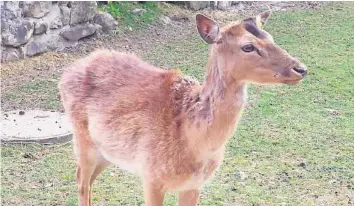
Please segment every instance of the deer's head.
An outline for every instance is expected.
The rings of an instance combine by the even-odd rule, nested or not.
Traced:
[[[298,60],[289,55],[286,51],[278,46],[274,41],[271,35],[262,29],[270,16],[270,11],[259,14],[255,17],[236,22],[220,28],[216,22],[205,16],[200,14],[196,15],[197,28],[202,39],[211,45],[211,57],[223,68],[223,72],[226,76],[235,80],[263,84],[273,84],[278,83],[295,84],[299,82],[303,77],[307,75],[307,68]]]

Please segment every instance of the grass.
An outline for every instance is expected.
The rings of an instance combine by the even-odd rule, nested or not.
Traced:
[[[60,104],[58,96],[57,89],[58,79],[46,79],[38,78],[40,79],[35,79],[31,81],[25,82],[19,84],[13,89],[2,96],[2,102],[11,102],[16,105],[22,105],[22,109],[30,109],[24,105],[30,105],[33,107],[40,108],[48,110],[54,110],[58,108]]]
[[[339,3],[337,2],[315,11],[303,11],[274,13],[265,28],[273,35],[277,43],[307,64],[311,74],[298,86],[274,86],[270,87],[250,86],[249,103],[234,137],[229,141],[225,160],[213,181],[203,188],[200,205],[349,205],[354,203],[354,111],[353,107],[354,97],[354,68],[354,36],[353,32],[354,24],[354,2]],[[72,156],[72,148],[70,144],[49,146],[37,145],[3,145],[1,152],[1,164],[2,188],[1,197],[3,205],[77,205],[75,179],[75,162]],[[173,66],[201,79],[203,78],[203,68],[207,58],[207,46],[196,35],[187,37],[181,41],[170,41],[152,48],[143,58],[157,65]],[[143,195],[140,182],[136,177],[111,167],[100,176],[94,186],[94,205],[143,205]],[[26,98],[34,93],[40,95],[49,94],[48,90],[56,91],[51,83],[44,79],[18,86],[18,91],[7,96],[9,100],[13,96],[27,94]],[[176,205],[176,194],[169,194],[164,205]],[[34,154],[34,158],[27,158],[26,153]]]
[[[154,22],[159,16],[161,12],[161,10],[158,2],[146,2],[142,3],[132,2],[116,2],[112,1],[114,2],[110,2],[105,6],[101,7],[100,9],[105,11],[111,14],[114,18],[118,20],[120,24],[119,28],[124,31],[125,30],[129,30],[143,28]],[[132,11],[134,9],[143,9],[146,11],[141,14],[133,14]]]

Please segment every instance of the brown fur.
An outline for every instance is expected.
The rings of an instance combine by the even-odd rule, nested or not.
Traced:
[[[201,86],[197,81],[183,75],[180,71],[172,70],[168,71],[157,68],[132,55],[104,50],[96,51],[64,70],[59,87],[65,109],[72,121],[74,129],[74,148],[78,160],[77,179],[79,190],[80,205],[92,205],[91,186],[97,176],[112,163],[140,176],[143,179],[146,205],[161,205],[165,192],[171,190],[180,191],[179,205],[196,205],[199,197],[199,189],[204,182],[211,177],[223,160],[225,144],[235,129],[245,103],[246,95],[246,82],[267,83],[279,83],[289,81],[299,81],[302,77],[292,73],[292,66],[300,64],[278,47],[269,39],[260,39],[247,32],[240,23],[224,27],[218,32],[216,25],[206,27],[202,24],[214,24],[201,16],[202,21],[198,22],[201,33],[205,27],[214,29],[214,36],[207,34],[200,35],[210,41],[219,38],[211,47],[205,80]],[[249,40],[264,50],[262,58],[257,60],[249,54],[243,54],[239,46]],[[276,76],[280,72],[280,77]]]

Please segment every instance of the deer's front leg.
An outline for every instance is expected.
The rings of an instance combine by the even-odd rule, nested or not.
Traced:
[[[163,202],[165,193],[165,191],[161,185],[148,182],[147,182],[145,183],[144,184],[144,193],[145,205],[148,206],[163,206]]]
[[[196,206],[198,205],[199,197],[200,193],[199,190],[186,190],[188,191],[183,191],[179,192],[179,206]]]

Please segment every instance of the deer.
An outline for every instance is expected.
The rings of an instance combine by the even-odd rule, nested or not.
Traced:
[[[92,187],[95,180],[108,166],[113,165],[140,177],[144,193],[144,201],[146,206],[161,206],[166,193],[170,191],[178,192],[178,205],[183,206],[197,205],[200,198],[200,188],[211,178],[223,161],[227,141],[233,135],[245,106],[247,97],[247,84],[269,85],[276,84],[298,84],[307,74],[307,67],[275,43],[272,36],[264,30],[264,26],[271,15],[271,11],[265,11],[255,16],[232,22],[222,27],[212,19],[202,14],[196,14],[196,27],[200,36],[209,46],[209,54],[204,81],[200,83],[195,79],[184,74],[178,70],[157,68],[134,55],[111,50],[99,49],[63,69],[63,73],[58,86],[65,111],[73,124],[73,147],[77,162],[76,178],[78,189],[78,199],[81,206],[92,205]]]

